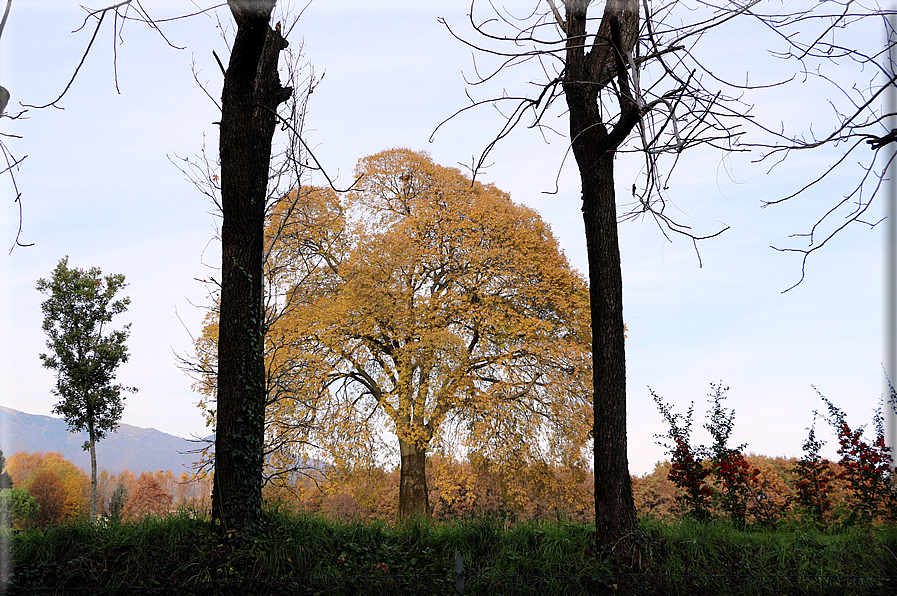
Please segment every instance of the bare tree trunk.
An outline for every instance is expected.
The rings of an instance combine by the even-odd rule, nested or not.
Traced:
[[[622,306],[622,280],[613,171],[615,152],[638,121],[638,112],[630,94],[624,58],[637,38],[638,20],[637,4],[628,0],[608,0],[599,30],[590,52],[586,53],[586,15],[588,2],[576,0],[568,4],[567,34],[567,58],[564,87],[569,113],[572,148],[580,173],[589,270],[592,333],[596,539],[599,547],[616,544],[629,551],[627,537],[638,526],[628,465],[626,415],[625,346]],[[608,72],[617,78],[621,117],[612,127],[603,122],[598,94],[609,78]]]
[[[278,29],[270,29],[269,20],[276,0],[257,0],[251,3],[230,0],[229,4],[238,27],[223,86],[220,137],[222,224],[222,259],[217,394],[218,405],[215,450],[215,471],[211,514],[227,528],[250,533],[259,529],[262,520],[261,503],[265,384],[263,354],[263,250],[265,205],[276,109],[293,91],[281,86],[277,71],[278,54],[288,45]]]
[[[600,544],[609,544],[630,533],[637,524],[627,453],[625,354],[622,304],[622,276],[616,220],[616,208],[613,187],[613,152],[608,152],[590,164],[591,168],[583,174],[583,209],[589,266],[593,366],[595,505],[597,539]]]
[[[399,518],[405,518],[417,515],[427,517],[429,513],[428,491],[426,477],[426,448],[399,438],[401,460],[400,473]]]

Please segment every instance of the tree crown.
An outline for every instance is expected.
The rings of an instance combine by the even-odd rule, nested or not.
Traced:
[[[116,295],[126,284],[124,275],[112,274],[102,277],[100,269],[95,267],[88,270],[69,267],[66,256],[59,263],[49,279],[38,279],[37,290],[49,297],[40,305],[44,315],[42,327],[48,337],[47,344],[50,353],[39,355],[45,367],[57,372],[57,383],[53,392],[62,399],[54,408],[54,412],[63,416],[72,432],[90,431],[98,441],[108,432],[115,429],[123,411],[122,391],[135,392],[136,388],[113,384],[116,369],[130,358],[125,342],[129,335],[130,323],[110,332],[105,329],[114,316],[125,311],[131,301],[127,297],[116,299]]]

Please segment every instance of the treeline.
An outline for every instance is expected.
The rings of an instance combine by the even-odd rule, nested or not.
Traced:
[[[443,520],[490,516],[512,521],[520,519],[569,519],[587,523],[594,517],[593,476],[586,467],[518,466],[501,465],[482,459],[460,462],[437,453],[426,460],[432,518]],[[88,474],[58,453],[37,453],[17,452],[4,463],[11,487],[0,491],[4,526],[21,528],[59,525],[86,517],[89,510],[90,482]],[[373,468],[324,473],[312,469],[285,482],[270,481],[263,489],[264,500],[283,509],[311,513],[342,520],[397,519],[400,468]],[[162,471],[135,473],[126,470],[115,476],[103,471],[98,478],[98,509],[101,520],[122,521],[137,519],[146,515],[164,515],[185,507],[203,515],[210,510],[211,474],[201,477]]]
[[[562,519],[589,524],[594,518],[594,476],[585,466],[504,466],[487,460],[461,461],[437,453],[426,460],[431,518],[438,520],[461,520],[487,516],[509,521]],[[743,485],[744,519],[747,523],[772,523],[790,519],[815,519],[826,524],[850,522],[862,501],[845,465],[821,459],[816,477],[824,479],[824,499],[815,511],[806,498],[806,457],[771,457],[750,453],[740,457],[747,472]],[[320,470],[308,470],[285,481],[272,481],[263,488],[264,500],[284,510],[315,514],[344,521],[380,519],[393,521],[398,515],[400,468],[375,467],[323,474]],[[0,519],[4,525],[18,527],[48,527],[87,516],[90,483],[88,475],[58,453],[18,453],[9,458],[2,478],[13,487],[0,490]],[[102,471],[98,480],[98,500],[101,519],[120,521],[133,520],[148,515],[165,515],[184,507],[205,515],[210,509],[211,475],[200,477],[163,471],[135,473],[126,470],[115,476]],[[635,505],[639,515],[674,521],[696,513],[688,489],[675,480],[678,461],[659,461],[651,473],[632,477]],[[707,496],[724,481],[716,474],[712,459],[694,462],[703,474],[702,488]],[[704,504],[708,517],[729,517],[724,500],[708,498]],[[874,521],[886,521],[888,516],[881,512]]]
[[[798,499],[797,485],[800,480],[799,467],[802,458],[792,457],[770,457],[751,453],[743,456],[751,470],[750,492],[747,500],[748,522],[777,521],[787,517],[796,517],[802,515],[803,507]],[[687,490],[678,486],[669,476],[674,469],[673,461],[665,460],[655,464],[655,468],[651,473],[640,476],[632,476],[635,504],[640,516],[650,516],[662,519],[678,519],[689,513],[687,501]],[[825,519],[831,522],[835,511],[846,511],[853,502],[848,481],[838,475],[842,472],[840,464],[828,462],[833,480],[830,491],[831,507],[827,508]],[[715,507],[711,506],[709,511],[712,515],[723,516],[725,512],[721,506]],[[711,470],[712,463],[709,459],[699,463],[703,469]],[[708,475],[706,485],[711,487],[713,478]],[[753,477],[753,470],[758,470],[758,474]]]
[[[594,478],[590,470],[549,467],[507,470],[481,462],[459,462],[443,456],[431,456],[427,463],[429,499],[433,518],[439,520],[467,519],[485,515],[512,521],[527,519],[544,520],[564,519],[591,524],[594,518]],[[306,478],[292,486],[266,486],[263,490],[266,499],[286,508],[343,520],[396,519],[397,513],[400,469],[374,468],[354,471],[330,478]],[[745,520],[749,523],[774,523],[790,519],[813,518],[799,484],[805,481],[804,457],[772,457],[750,453],[742,456],[751,472],[745,485]],[[651,473],[632,477],[635,505],[639,516],[677,521],[690,513],[687,491],[670,478],[675,463],[665,460],[657,463]],[[825,461],[826,499],[820,522],[848,522],[859,503],[846,470],[838,462]],[[724,502],[707,499],[708,512],[711,517],[727,517]],[[718,478],[708,473],[704,482],[709,491]],[[699,462],[703,469],[712,470],[712,460]]]
[[[45,527],[67,523],[88,516],[91,478],[81,469],[58,453],[38,453],[18,452],[5,461],[5,478],[8,485],[0,491],[0,519],[4,526],[22,528],[34,526]],[[114,520],[136,519],[148,514],[164,515],[184,506],[204,511],[209,508],[212,480],[208,477],[195,477],[185,472],[176,477],[170,470],[135,473],[126,470],[116,475],[111,475],[104,471],[98,476],[98,512],[101,519]]]
[[[594,477],[586,466],[517,465],[499,464],[480,457],[470,461],[458,461],[445,455],[435,454],[427,458],[426,469],[430,516],[437,520],[458,520],[487,516],[512,521],[523,519],[566,519],[589,524],[594,518]],[[262,489],[266,501],[287,509],[326,516],[341,520],[396,519],[399,515],[399,492],[401,473],[399,468],[373,468],[336,471],[327,476],[313,472],[286,482],[268,484]]]
[[[735,411],[722,405],[728,388],[712,383],[705,427],[714,441],[709,445],[695,444],[691,440],[694,406],[693,401],[685,414],[675,412],[658,394],[650,392],[670,430],[664,435],[657,435],[672,460],[657,465],[653,474],[634,480],[635,499],[642,513],[665,517],[687,516],[698,521],[726,519],[741,527],[751,524],[774,524],[790,517],[820,525],[834,523],[845,525],[897,522],[897,490],[893,477],[891,449],[885,442],[884,396],[874,413],[871,426],[851,427],[844,412],[816,390],[827,410],[826,414],[814,413],[814,420],[802,445],[803,455],[799,458],[769,458],[745,453],[746,444],[732,446],[729,442],[733,432]],[[816,436],[816,418],[824,420],[837,434],[839,459],[836,463],[820,456],[824,442]],[[892,388],[886,406],[897,410],[897,392]]]

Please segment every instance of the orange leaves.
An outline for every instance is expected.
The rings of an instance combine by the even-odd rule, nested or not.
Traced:
[[[306,452],[346,468],[375,460],[384,452],[379,440],[384,427],[423,450],[442,433],[445,421],[455,420],[469,449],[483,452],[496,460],[578,462],[591,425],[591,357],[587,282],[571,269],[550,230],[534,210],[517,204],[492,185],[472,182],[457,169],[436,165],[427,154],[394,148],[360,160],[355,173],[361,177],[354,191],[342,197],[327,189],[305,188],[284,198],[268,213],[266,370],[268,387],[266,435],[269,445],[290,455],[269,460],[287,462]],[[214,354],[215,322],[209,319],[196,353]],[[201,387],[212,398],[213,383]]]
[[[489,413],[490,418],[519,419],[500,427],[513,426],[522,438],[535,439],[544,433],[546,419],[557,427],[576,425],[578,430],[564,433],[568,440],[576,436],[581,448],[588,423],[589,333],[587,283],[571,270],[548,227],[532,209],[516,205],[494,186],[473,183],[456,169],[435,165],[426,154],[396,148],[360,160],[356,172],[362,180],[349,199],[351,248],[340,268],[340,293],[319,298],[317,311],[329,333],[320,337],[341,367],[336,375],[373,399],[362,402],[365,408],[383,407],[392,419],[392,429],[404,439],[425,447],[448,415],[469,419],[473,445],[486,438],[500,443],[505,436],[472,412]]]
[[[59,453],[31,453],[19,452],[9,458],[7,468],[16,487],[24,489],[32,495],[40,506],[36,520],[39,525],[57,524],[72,520],[87,513],[87,509],[90,481],[87,475]]]
[[[100,499],[103,515],[117,519],[135,519],[148,515],[163,515],[178,508],[185,507],[197,511],[208,511],[210,504],[212,479],[211,475],[194,475],[185,472],[176,477],[171,471],[142,472],[137,476],[129,470],[124,470],[116,476],[107,477],[106,482],[101,483]]]
[[[48,470],[43,470],[36,473],[29,483],[27,490],[35,499],[38,505],[38,509],[35,522],[40,526],[58,525],[66,521],[66,497],[64,488],[59,478],[52,472]]]
[[[149,514],[160,516],[170,512],[172,507],[173,497],[169,492],[163,489],[158,479],[151,473],[143,472],[137,480],[133,490],[129,492],[127,501],[122,512],[124,519],[135,519]]]

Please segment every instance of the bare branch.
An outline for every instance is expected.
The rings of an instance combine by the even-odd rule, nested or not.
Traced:
[[[2,20],[0,20],[0,36],[2,36],[2,33],[5,27],[10,10],[12,2],[12,0],[7,0],[7,1]]]
[[[216,50],[212,50],[212,53],[217,63],[222,74],[222,75],[226,75],[226,70],[222,63],[222,62],[215,51]]]
[[[117,42],[121,35],[121,28],[127,20],[139,21],[149,26],[158,33],[169,46],[175,49],[185,49],[173,44],[165,35],[158,26],[158,22],[149,16],[138,0],[124,0],[118,3],[99,9],[88,9],[83,24],[72,32],[77,33],[86,27],[89,19],[95,19],[96,23],[90,39],[70,79],[58,97],[49,103],[41,105],[22,104],[23,106],[38,109],[53,107],[63,109],[58,104],[71,88],[87,58],[93,46],[106,15],[110,12],[114,15],[113,34],[113,64],[116,87],[118,91],[117,74]],[[190,15],[186,15],[178,18],[185,18],[205,13],[215,8],[210,8]],[[128,16],[128,11],[132,7],[139,17]],[[121,19],[121,25],[118,24]]]
[[[625,119],[630,99],[638,109],[638,134],[621,139],[617,151],[644,155],[643,181],[635,184],[633,209],[623,219],[651,213],[664,232],[684,233],[693,239],[713,237],[717,234],[696,234],[670,220],[665,213],[669,178],[685,150],[702,144],[726,152],[759,152],[755,161],[775,160],[772,169],[793,151],[845,145],[835,163],[791,194],[779,199],[764,201],[764,207],[797,197],[830,177],[832,169],[851,166],[847,158],[862,141],[875,151],[897,140],[897,132],[883,128],[887,115],[878,110],[885,89],[897,83],[897,76],[887,64],[887,48],[882,49],[876,38],[871,52],[837,40],[872,19],[881,24],[892,11],[849,1],[820,2],[804,8],[765,13],[763,4],[755,0],[727,3],[698,0],[690,4],[674,2],[657,5],[641,0],[644,15],[633,51],[613,51],[625,38],[614,43],[611,14],[626,5],[624,0],[608,1],[596,32],[586,30],[582,19],[591,3],[578,0],[564,2],[569,14],[563,19],[555,0],[547,0],[543,14],[534,12],[526,22],[509,19],[490,2],[491,18],[478,17],[474,0],[468,17],[470,28],[478,39],[474,43],[441,20],[451,35],[483,57],[496,59],[492,67],[475,61],[476,78],[468,81],[471,88],[495,81],[504,73],[532,59],[561,62],[561,66],[539,82],[535,95],[514,93],[511,87],[503,84],[501,96],[474,99],[438,124],[433,134],[466,111],[486,105],[514,105],[510,112],[503,111],[498,131],[471,166],[474,173],[483,166],[495,145],[519,125],[538,128],[556,99],[566,91],[558,85],[566,77],[582,82],[591,79],[601,122],[610,132]],[[770,46],[773,57],[794,62],[795,70],[770,82],[714,72],[701,58],[698,44],[711,32],[738,22],[761,24],[786,46],[785,50]],[[838,121],[817,135],[812,124],[807,133],[791,134],[783,124],[779,130],[755,118],[748,96],[800,82],[800,76],[828,83],[835,94],[828,100]],[[861,185],[850,192],[866,205],[875,198],[883,173],[863,167]],[[860,69],[868,84],[829,68]],[[545,26],[559,36],[545,40]],[[845,223],[864,223],[857,213]],[[579,17],[579,29],[570,28]]]
[[[13,245],[8,249],[11,255],[15,247],[26,247],[33,246],[33,243],[23,244],[20,239],[23,229],[23,208],[21,199],[22,195],[18,188],[14,172],[27,156],[16,159],[8,150],[4,143],[0,141],[0,149],[6,162],[7,166],[4,170],[0,171],[0,175],[8,172],[12,183],[15,194],[14,202],[18,205],[19,222]]]
[[[91,38],[70,80],[58,97],[54,100],[44,105],[39,105],[22,104],[23,106],[38,109],[43,109],[51,106],[63,109],[56,105],[65,95],[71,87],[75,80],[88,55],[99,32],[106,13],[106,9],[100,13],[98,21]],[[132,0],[126,0],[127,4]]]
[[[558,24],[562,31],[566,33],[566,23],[560,14],[558,10],[555,5],[553,0],[545,0],[549,5],[556,20]]]

